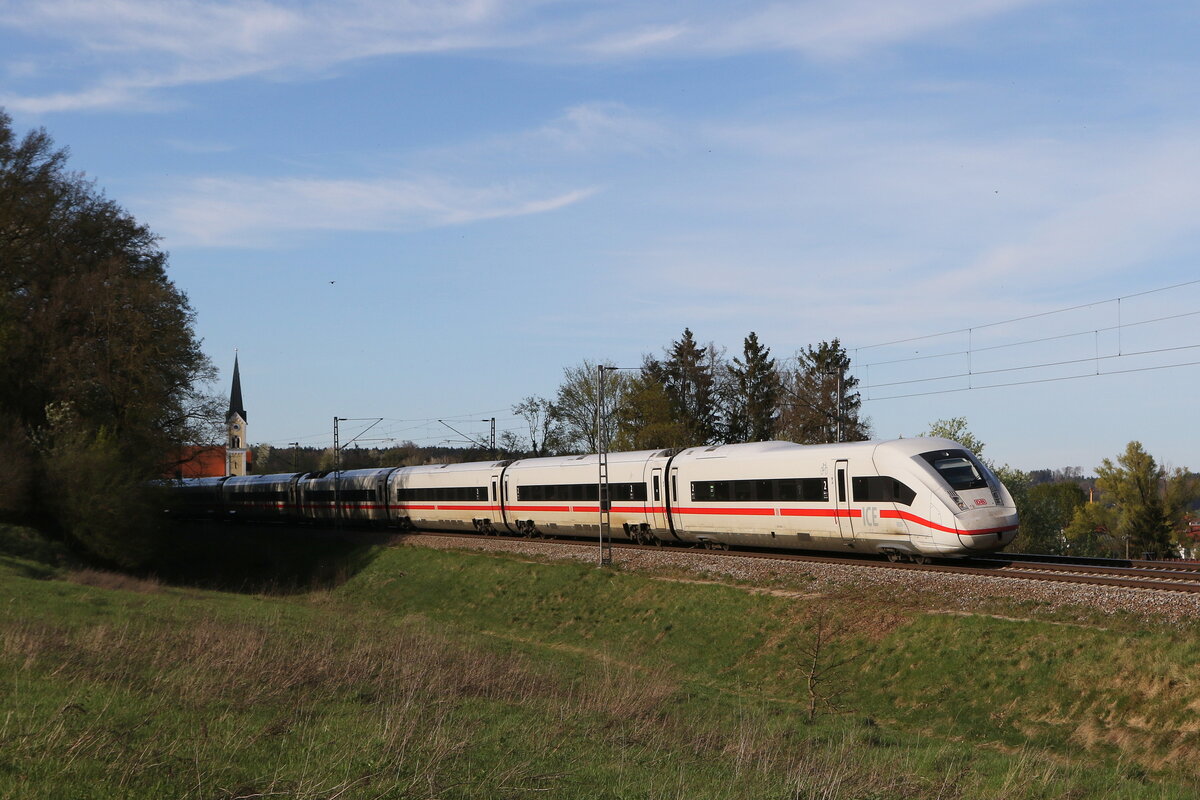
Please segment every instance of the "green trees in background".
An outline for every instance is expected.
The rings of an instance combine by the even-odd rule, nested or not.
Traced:
[[[986,445],[970,431],[964,416],[934,422],[920,435],[953,438],[973,452],[1002,480],[1014,498],[1020,520],[1020,532],[1012,549],[1024,552],[1117,558],[1152,553],[1162,556],[1176,555],[1179,547],[1191,548],[1195,543],[1183,540],[1186,516],[1191,505],[1200,497],[1200,477],[1182,468],[1167,472],[1134,440],[1116,460],[1104,459],[1093,482],[1098,495],[1093,503],[1078,471],[1069,471],[1066,479],[1034,483],[1030,474],[1006,465],[997,467],[982,456]]]
[[[211,441],[220,418],[220,403],[197,388],[215,375],[192,330],[194,314],[185,297],[166,276],[166,255],[158,248],[155,235],[81,176],[67,170],[67,157],[41,129],[18,138],[7,115],[0,111],[0,446],[1,478],[0,515],[49,528],[107,562],[128,566],[144,560],[150,552],[150,527],[142,499],[144,482],[164,474],[164,458],[183,443]]]
[[[723,442],[718,384],[724,369],[723,360],[713,344],[703,347],[697,343],[691,330],[685,328],[682,338],[672,344],[662,361],[647,357],[643,369],[644,375],[662,387],[676,418],[682,423],[686,432],[687,443],[691,445],[709,445]]]
[[[857,391],[858,379],[850,375],[850,357],[836,338],[815,347],[809,345],[797,354],[794,366],[782,377],[788,402],[783,405],[780,426],[782,438],[804,444],[866,440],[870,434],[868,422],[860,417],[861,397]]]
[[[606,372],[605,406],[610,450],[638,450],[786,439],[808,443],[835,442],[840,431],[843,442],[869,438],[869,422],[860,416],[861,403],[856,380],[849,373],[850,359],[837,340],[804,349],[788,365],[780,365],[753,331],[744,340],[741,355],[729,361],[715,343],[701,344],[689,328],[658,357],[646,355],[641,368]],[[563,434],[555,440],[564,454],[595,451],[597,365],[587,361],[566,370],[550,413]],[[519,416],[532,397],[513,409]]]
[[[1177,534],[1182,530],[1184,517],[1191,503],[1200,497],[1200,478],[1184,469],[1175,469],[1169,473],[1148,454],[1140,442],[1132,440],[1115,462],[1106,458],[1097,469],[1096,487],[1099,491],[1098,501],[1079,506],[1064,532],[1072,554],[1120,557],[1153,553],[1160,556],[1172,554],[1179,545],[1190,547],[1194,543],[1181,541]]]
[[[727,410],[726,440],[733,442],[769,441],[776,438],[780,415],[780,402],[782,398],[782,380],[774,358],[770,358],[770,348],[761,345],[754,331],[744,340],[742,359],[735,358],[728,370],[729,377],[726,406]]]

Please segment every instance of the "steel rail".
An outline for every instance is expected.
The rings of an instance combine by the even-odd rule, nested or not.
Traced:
[[[1056,582],[1158,591],[1200,593],[1200,570],[1147,570],[1143,568],[1096,566],[1009,560],[1005,558],[982,559],[974,558],[960,564],[942,562],[926,564],[891,562],[881,557],[875,557],[759,550],[737,550],[667,547],[620,542],[612,542],[613,549],[658,552],[693,552],[722,557],[747,558],[867,567],[879,569],[908,570],[1030,581]],[[563,546],[592,547],[592,542],[585,540],[499,536],[480,537],[469,533],[423,532],[415,531],[404,535],[476,539],[485,538],[490,541],[539,542]],[[1197,572],[1196,577],[1187,577],[1187,571]]]

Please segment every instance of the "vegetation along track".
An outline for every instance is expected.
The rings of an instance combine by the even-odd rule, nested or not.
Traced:
[[[922,564],[890,562],[882,557],[772,551],[694,549],[707,555],[870,567],[880,569],[916,571],[1092,585],[1156,591],[1200,594],[1200,565],[1183,562],[1119,561],[1109,564],[1097,564],[1094,559],[1073,559],[1060,558],[1039,562],[1034,555],[1015,554],[1011,557],[1003,553],[960,561],[946,560]],[[613,549],[637,551],[661,551],[688,552],[690,548],[661,547],[613,542]],[[580,539],[554,540],[564,545],[597,547]],[[497,541],[529,541],[523,537],[503,537],[487,537]],[[442,535],[456,537],[462,534],[437,534],[422,532],[421,537]]]

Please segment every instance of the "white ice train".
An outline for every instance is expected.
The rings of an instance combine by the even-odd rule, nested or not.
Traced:
[[[962,445],[943,438],[908,439],[805,446],[783,441],[608,454],[607,463],[608,520],[613,537],[646,543],[680,543],[710,547],[761,547],[882,553],[895,560],[958,557],[998,550],[1013,540],[1019,523],[1012,497],[995,475]],[[186,516],[219,516],[252,521],[343,522],[421,530],[596,538],[600,527],[599,456],[587,455],[408,467],[172,481],[171,512]]]

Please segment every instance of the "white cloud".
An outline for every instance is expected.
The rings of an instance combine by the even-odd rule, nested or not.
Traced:
[[[804,3],[775,3],[747,14],[730,24],[706,30],[707,47],[719,50],[781,49],[795,50],[816,58],[846,58],[856,56],[866,51],[1013,11],[1046,0],[907,0],[903,2],[888,0],[814,0]]]
[[[569,152],[618,152],[633,153],[660,152],[671,148],[673,137],[665,124],[619,103],[597,102],[577,105],[567,109],[558,119],[533,134],[532,138],[540,144],[548,144],[559,150]]]
[[[239,246],[276,243],[281,236],[304,232],[337,231],[404,231],[549,212],[580,202],[594,193],[588,188],[553,194],[538,193],[526,188],[504,185],[465,188],[440,179],[329,180],[298,178],[261,179],[237,177],[198,179],[171,196],[145,204],[158,209],[156,222],[170,245]]]
[[[60,42],[58,49],[46,51],[47,63],[72,65],[88,85],[44,95],[10,90],[0,101],[10,108],[31,113],[140,105],[156,90],[258,75],[287,76],[308,75],[363,58],[418,53],[465,51],[510,52],[521,58],[566,59],[627,59],[651,55],[688,57],[762,50],[793,50],[814,58],[848,58],[876,48],[998,15],[1044,0],[830,0],[736,6],[698,3],[682,12],[639,2],[570,6],[548,0],[505,2],[498,0],[357,0],[342,3],[247,1],[226,2],[126,0],[16,0],[0,7],[0,24],[42,42]],[[34,67],[13,63],[4,68],[27,73]]]
[[[313,73],[346,62],[373,56],[519,45],[522,40],[495,29],[511,12],[493,0],[381,2],[311,3],[290,5],[262,0],[228,2],[111,0],[103,4],[80,0],[27,0],[0,7],[0,27],[11,28],[41,40],[62,42],[60,51],[47,50],[47,59],[84,65],[101,64],[102,70],[80,69],[92,86],[43,96],[9,91],[0,101],[12,109],[33,113],[138,105],[151,90],[228,80],[245,76]]]

